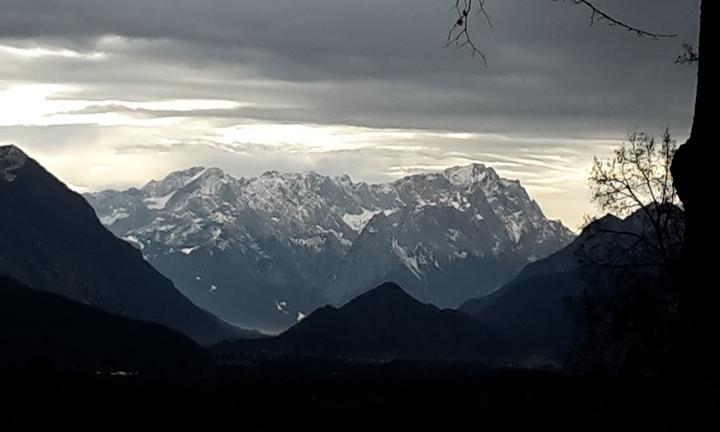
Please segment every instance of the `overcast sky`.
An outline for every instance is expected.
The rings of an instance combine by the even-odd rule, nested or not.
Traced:
[[[81,191],[139,186],[170,171],[197,165],[218,166],[236,176],[255,176],[267,170],[294,171],[312,170],[329,175],[350,174],[354,179],[375,182],[477,161],[493,166],[502,176],[520,179],[548,215],[576,229],[584,213],[591,213],[586,179],[593,155],[604,157],[634,128],[657,133],[667,125],[681,141],[689,130],[695,76],[692,68],[673,65],[683,43],[696,41],[698,0],[599,0],[595,3],[641,28],[679,34],[674,40],[653,41],[598,24],[590,27],[588,11],[579,6],[548,0],[486,0],[494,28],[475,18],[474,37],[487,56],[487,67],[468,52],[443,47],[453,16],[448,0],[0,0],[0,143],[16,143],[71,186]]]

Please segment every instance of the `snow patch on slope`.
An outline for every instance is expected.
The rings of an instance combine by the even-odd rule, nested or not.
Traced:
[[[165,208],[168,201],[173,196],[175,192],[173,191],[161,197],[153,197],[145,198],[143,201],[146,205],[148,209],[155,210],[160,210]]]
[[[121,238],[124,240],[129,243],[133,246],[140,250],[143,250],[145,246],[144,245],[137,237],[133,236],[128,236]]]
[[[129,217],[129,214],[126,209],[122,208],[113,209],[113,212],[109,215],[99,217],[101,223],[104,225],[111,225],[118,221]]]
[[[189,255],[199,248],[199,246],[196,246],[192,247],[184,248],[180,249],[181,253],[186,254],[184,255]]]
[[[397,238],[393,237],[392,242],[392,249],[395,254],[414,276],[419,280],[423,280],[423,273],[419,268],[417,258],[408,254],[407,250],[398,244]]]
[[[353,214],[347,213],[342,216],[342,219],[345,223],[349,227],[356,232],[361,232],[367,225],[374,216],[382,212],[381,210],[369,210],[365,208],[362,208],[362,212],[359,214]]]

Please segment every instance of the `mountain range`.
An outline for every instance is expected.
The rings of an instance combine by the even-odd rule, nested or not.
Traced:
[[[682,210],[673,206],[643,208],[623,219],[608,215],[588,225],[578,237],[545,258],[535,259],[555,242],[565,243],[562,225],[546,220],[535,204],[512,214],[520,228],[514,238],[498,213],[518,205],[519,184],[498,179],[494,182],[507,187],[501,196],[488,196],[495,188],[482,184],[494,171],[477,165],[446,170],[442,173],[408,177],[389,185],[357,186],[348,180],[324,178],[324,193],[342,183],[361,189],[398,191],[393,202],[398,206],[402,197],[413,206],[370,212],[344,243],[340,220],[351,230],[354,220],[307,187],[304,193],[320,228],[337,242],[319,242],[315,255],[294,256],[280,233],[281,229],[302,233],[311,214],[301,210],[297,219],[272,216],[266,229],[275,228],[277,236],[263,242],[224,234],[248,233],[266,221],[258,209],[239,209],[226,203],[212,207],[215,198],[243,202],[231,183],[250,184],[258,179],[218,181],[226,175],[216,169],[196,169],[171,175],[177,181],[151,182],[146,188],[163,193],[167,200],[156,204],[139,191],[131,203],[144,210],[164,210],[175,199],[180,205],[168,215],[168,228],[152,231],[152,238],[129,236],[125,242],[106,229],[83,197],[73,192],[15,146],[0,147],[0,269],[0,298],[3,309],[0,344],[14,354],[3,358],[11,364],[38,359],[71,368],[112,368],[124,365],[159,370],[177,354],[194,368],[206,362],[205,352],[177,330],[206,345],[214,344],[214,351],[242,358],[311,358],[380,361],[399,359],[504,362],[562,361],[576,332],[576,318],[567,306],[585,293],[604,296],[629,285],[637,295],[637,281],[652,285],[658,275],[657,250],[668,251],[675,260],[682,242]],[[276,337],[258,339],[259,335],[233,327],[192,303],[150,264],[152,251],[157,252],[178,236],[189,238],[194,234],[212,236],[199,246],[170,251],[167,255],[205,259],[185,262],[188,272],[211,271],[196,265],[217,265],[215,257],[235,258],[224,262],[242,288],[254,288],[259,275],[273,276],[272,267],[297,270],[296,275],[322,274],[333,269],[322,267],[333,259],[340,265],[324,289],[313,290],[315,302],[290,328]],[[462,304],[459,311],[436,306],[422,295],[463,292],[462,286],[481,277],[471,274],[464,280],[462,271],[491,273],[488,268],[448,267],[447,252],[474,249],[474,262],[495,263],[494,272],[507,263],[530,261],[511,281]],[[444,284],[408,289],[386,282],[373,289],[358,288],[366,272],[368,278],[404,274],[373,266],[389,257],[402,257],[410,282],[447,280]],[[397,249],[411,239],[431,248],[433,261],[416,259],[411,266]],[[211,207],[206,219],[193,218],[195,230],[181,231],[174,223]],[[665,228],[670,249],[653,244],[658,223]],[[240,300],[271,294],[234,289]],[[265,255],[254,263],[242,261],[242,250]],[[474,199],[448,193],[446,186],[463,187]],[[494,238],[494,254],[485,255],[483,239]],[[275,304],[278,311],[288,314],[291,305],[283,301]],[[133,222],[129,212],[110,224]],[[132,192],[103,192],[122,200]],[[273,257],[264,249],[269,243],[286,247],[273,250]],[[256,225],[229,222],[240,216]],[[285,178],[321,178],[313,173]],[[211,184],[218,187],[202,194],[197,191]],[[304,286],[287,281],[289,291]],[[558,228],[560,239],[545,234]],[[150,212],[151,225],[157,223],[157,214]],[[322,227],[332,221],[339,230]],[[465,223],[469,212],[476,225]],[[270,173],[275,187],[279,173]],[[418,202],[434,195],[435,202]],[[287,195],[273,206],[290,201]],[[462,243],[472,236],[478,243]],[[344,255],[331,247],[346,248]],[[534,209],[536,218],[525,219]],[[351,277],[344,274],[357,266]],[[295,191],[296,183],[284,187]],[[299,261],[276,261],[280,257]],[[222,292],[219,285],[209,291]]]
[[[390,183],[372,184],[352,181],[349,176],[331,177],[309,172],[303,174],[271,172],[252,178],[235,178],[217,168],[198,167],[172,173],[139,189],[110,190],[84,195],[106,227],[141,251],[145,259],[173,281],[192,301],[228,322],[269,331],[282,331],[325,304],[339,305],[389,280],[395,280],[416,299],[442,307],[457,307],[468,299],[488,294],[513,278],[527,264],[550,254],[571,242],[574,234],[559,222],[547,219],[519,182],[500,178],[493,169],[477,163],[433,173],[409,176]]]
[[[215,352],[231,355],[243,360],[262,359],[326,359],[381,362],[403,359],[443,361],[480,361],[493,365],[515,363],[525,366],[559,366],[567,359],[578,331],[579,316],[572,306],[586,293],[595,297],[616,293],[627,285],[636,291],[637,282],[652,283],[660,268],[645,265],[652,261],[652,251],[636,244],[639,235],[652,243],[653,229],[644,210],[639,210],[624,219],[606,216],[588,225],[577,239],[560,251],[526,266],[516,278],[491,294],[465,302],[459,310],[443,309],[418,301],[394,283],[387,283],[358,296],[340,307],[326,306],[318,309],[302,321],[276,337],[251,340],[224,341],[212,348]],[[677,233],[680,226],[669,226],[669,232]]]

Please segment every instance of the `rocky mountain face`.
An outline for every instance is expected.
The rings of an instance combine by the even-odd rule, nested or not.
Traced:
[[[179,292],[172,283],[145,261],[137,250],[115,236],[102,225],[84,198],[72,191],[19,149],[13,146],[0,146],[0,274],[10,277],[35,290],[58,294],[80,303],[117,315],[137,320],[158,323],[184,333],[199,342],[209,344],[224,339],[241,335],[241,331],[225,323],[195,305]]]
[[[349,176],[330,177],[311,172],[301,174],[270,172],[254,178],[234,178],[217,168],[198,167],[172,173],[160,181],[152,181],[140,189],[112,190],[85,195],[102,222],[117,235],[141,250],[146,259],[174,282],[192,300],[230,322],[271,331],[284,330],[323,304],[341,304],[389,279],[400,283],[414,298],[443,307],[455,307],[468,299],[489,293],[511,279],[525,264],[547,256],[573,240],[573,234],[558,221],[550,221],[518,182],[500,178],[492,168],[475,164],[434,173],[410,176],[391,183],[373,184],[352,181]]]

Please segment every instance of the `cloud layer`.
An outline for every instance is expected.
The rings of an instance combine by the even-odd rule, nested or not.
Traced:
[[[487,67],[466,52],[442,46],[453,17],[449,2],[433,0],[358,1],[312,0],[239,1],[235,0],[124,0],[0,0],[0,142],[16,142],[80,190],[138,185],[169,170],[195,165],[218,165],[235,175],[254,176],[265,170],[313,170],[330,174],[349,173],[358,180],[383,181],[410,173],[477,161],[493,165],[506,177],[520,178],[549,214],[575,227],[589,207],[585,179],[592,155],[604,155],[634,128],[656,131],[669,125],[681,139],[690,125],[694,71],[673,64],[683,42],[694,42],[698,15],[696,0],[605,0],[597,3],[639,26],[680,35],[674,40],[655,42],[597,24],[589,29],[587,10],[569,4],[544,0],[496,0],[488,3],[493,29],[476,19],[474,36],[489,58]]]

